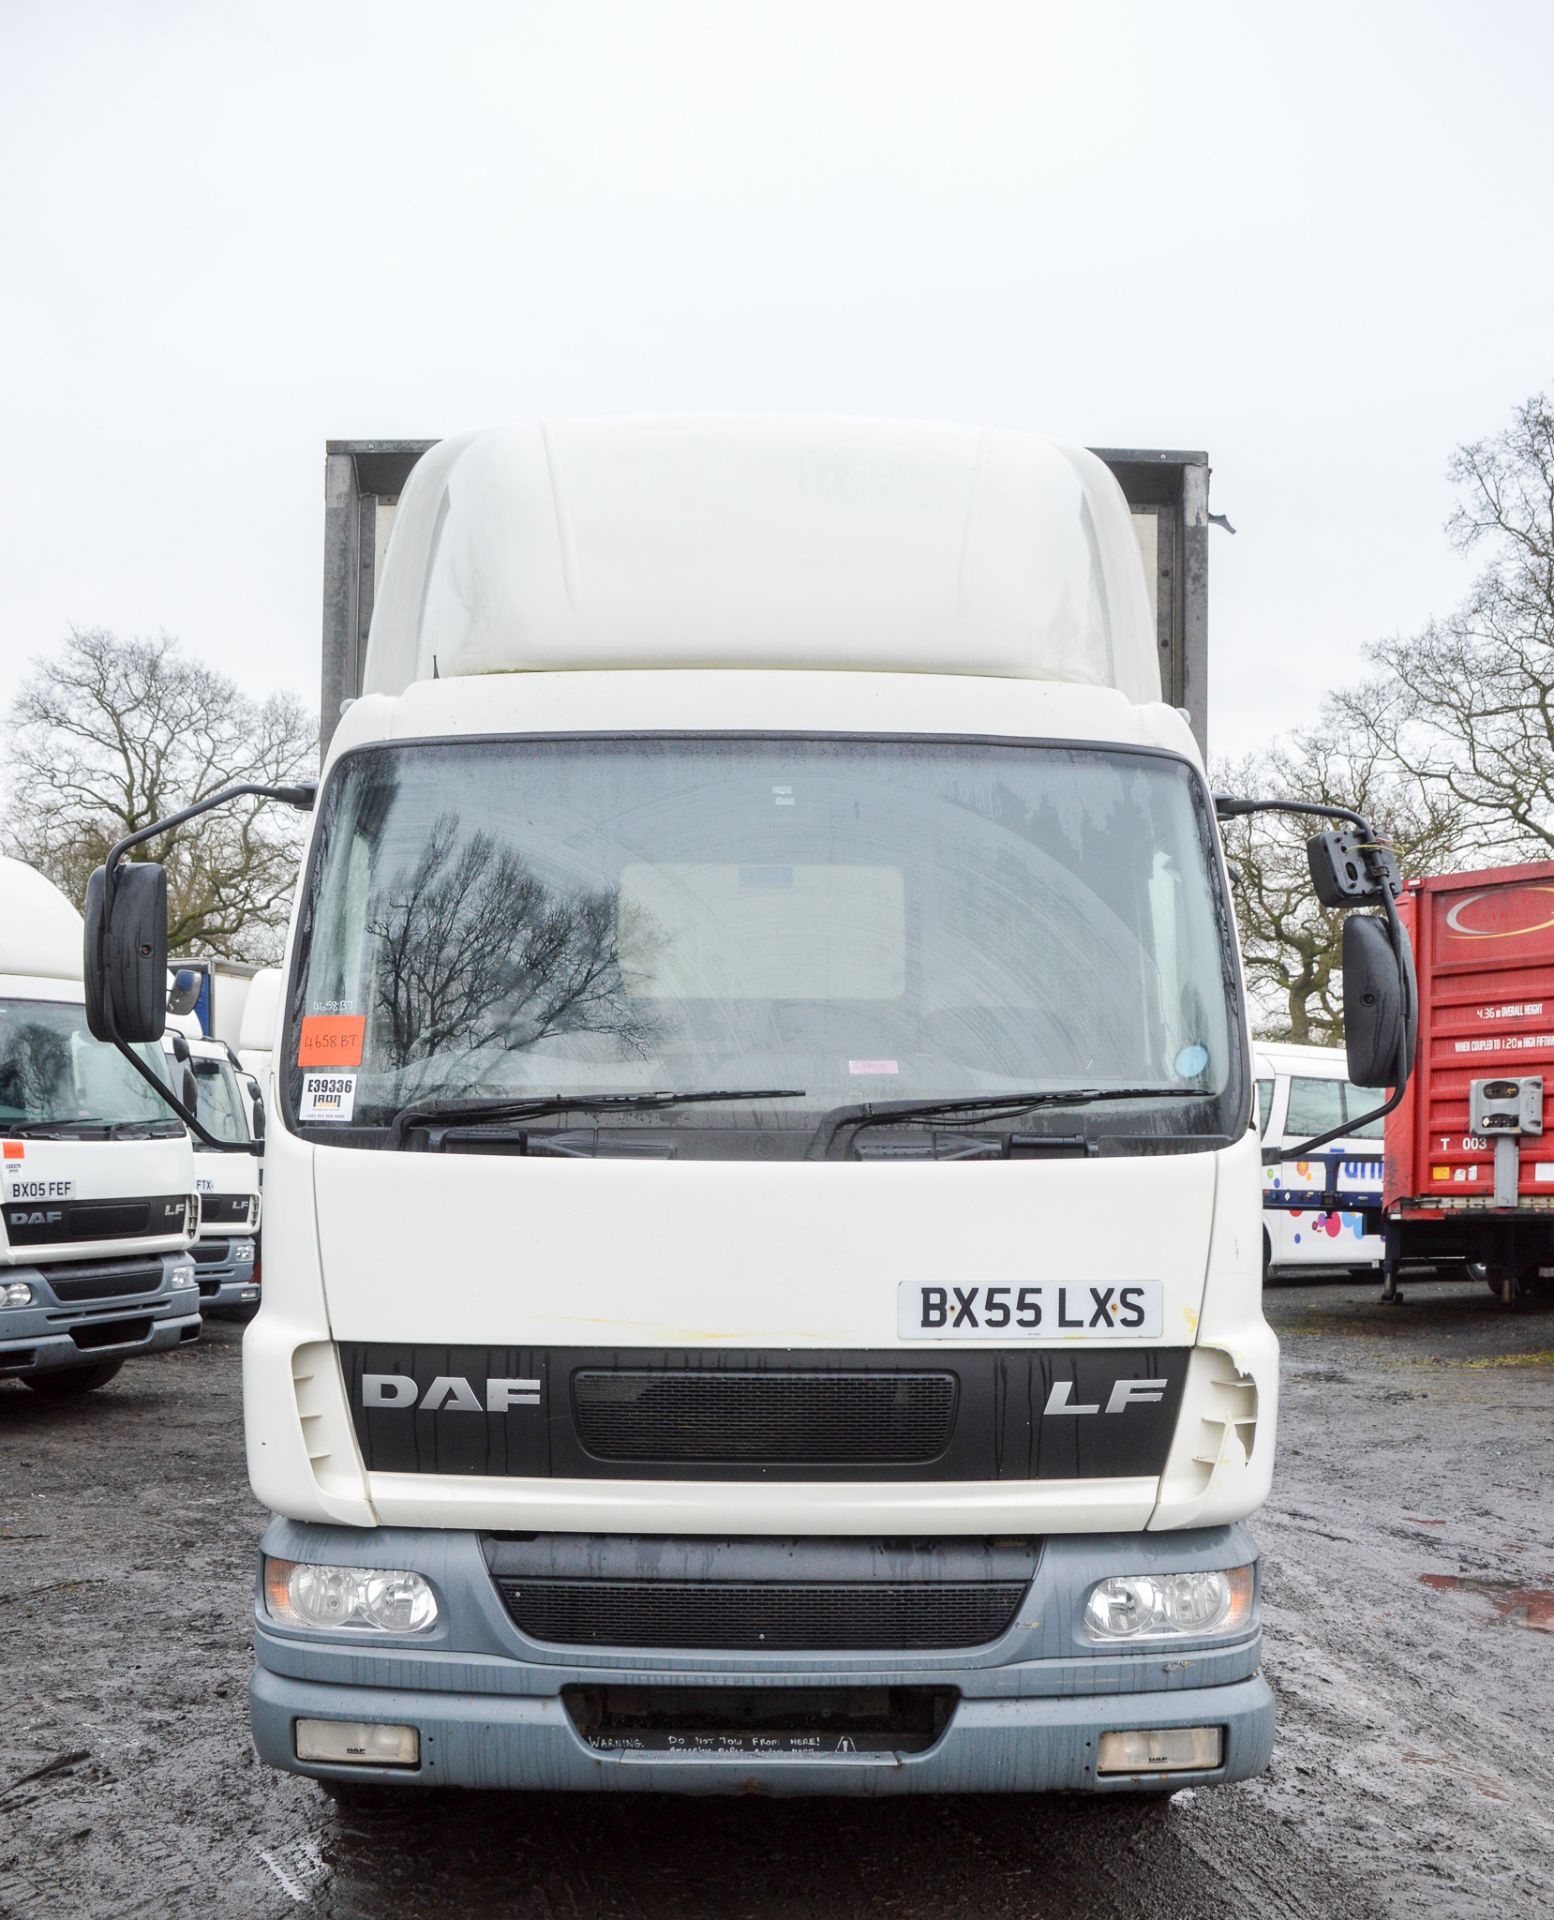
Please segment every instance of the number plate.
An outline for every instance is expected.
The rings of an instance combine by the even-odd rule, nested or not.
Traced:
[[[1071,1340],[1160,1337],[1163,1329],[1163,1285],[1158,1280],[1105,1284],[1078,1282],[975,1285],[900,1283],[898,1290],[898,1333],[904,1339],[981,1338],[1006,1341],[1028,1338]]]

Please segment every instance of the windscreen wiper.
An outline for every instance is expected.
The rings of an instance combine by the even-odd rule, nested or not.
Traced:
[[[1217,1097],[1209,1090],[1200,1088],[1144,1086],[1120,1088],[1070,1088],[1027,1093],[993,1094],[964,1097],[860,1104],[836,1108],[824,1117],[805,1153],[808,1160],[827,1159],[839,1133],[886,1124],[916,1124],[919,1120],[942,1119],[952,1123],[960,1115],[982,1119],[1016,1118],[1035,1109],[1134,1099],[1181,1099]]]
[[[430,1123],[448,1125],[517,1122],[563,1112],[601,1112],[662,1109],[685,1104],[803,1098],[805,1089],[740,1089],[682,1092],[670,1090],[606,1095],[567,1094],[525,1098],[503,1097],[480,1100],[429,1100],[408,1105],[395,1114],[389,1124],[393,1146],[402,1148],[407,1131]]]
[[[110,1124],[102,1120],[81,1117],[72,1119],[59,1119],[18,1122],[0,1121],[0,1132],[11,1138],[20,1138],[82,1135],[83,1131],[94,1130],[107,1134]]]

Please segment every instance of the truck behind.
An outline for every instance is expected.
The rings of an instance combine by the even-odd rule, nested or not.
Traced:
[[[45,877],[18,860],[0,857],[0,1331],[0,1378],[16,1378],[37,1393],[56,1398],[78,1396],[107,1384],[130,1358],[195,1340],[200,1332],[197,1285],[189,1251],[199,1220],[191,1151],[183,1128],[115,1047],[91,1037],[84,1004],[81,915]],[[139,1056],[153,1075],[162,1075],[160,1048],[142,1044]]]
[[[1400,905],[1416,955],[1422,1021],[1418,1069],[1403,1103],[1386,1119],[1384,1197],[1388,1295],[1398,1297],[1397,1277],[1405,1267],[1469,1266],[1507,1303],[1554,1286],[1554,1141],[1545,1141],[1544,1086],[1554,1062],[1554,861],[1410,881]]]

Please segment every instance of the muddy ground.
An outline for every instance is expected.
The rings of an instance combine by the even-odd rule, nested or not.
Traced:
[[[1274,1500],[1256,1527],[1265,1551],[1267,1665],[1281,1708],[1274,1764],[1265,1778],[1141,1811],[1115,1802],[997,1797],[861,1802],[446,1796],[387,1819],[339,1813],[310,1783],[263,1770],[249,1750],[245,1711],[250,1568],[262,1517],[245,1484],[240,1426],[239,1329],[214,1325],[200,1344],[133,1366],[87,1403],[56,1408],[0,1383],[0,1914],[26,1920],[70,1916],[558,1916],[966,1915],[1095,1917],[1536,1915],[1554,1898],[1554,1309],[1509,1314],[1468,1284],[1416,1283],[1403,1309],[1380,1308],[1368,1281],[1273,1289],[1269,1308],[1285,1342],[1283,1424]]]

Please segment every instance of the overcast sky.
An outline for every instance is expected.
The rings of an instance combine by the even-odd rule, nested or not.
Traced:
[[[1554,381],[1554,255],[1547,229],[1554,11],[1544,0],[1171,4],[676,0],[221,5],[220,0],[0,0],[4,438],[0,629],[8,668],[57,646],[70,623],[172,634],[252,688],[318,689],[323,443],[327,437],[433,435],[548,413],[788,410],[920,416],[1025,427],[1092,444],[1207,448],[1214,504],[1240,531],[1212,536],[1210,727],[1216,750],[1240,749],[1313,714],[1323,681],[1350,673],[1359,646],[1449,606],[1468,576],[1443,536],[1451,446],[1499,428],[1516,402]]]

